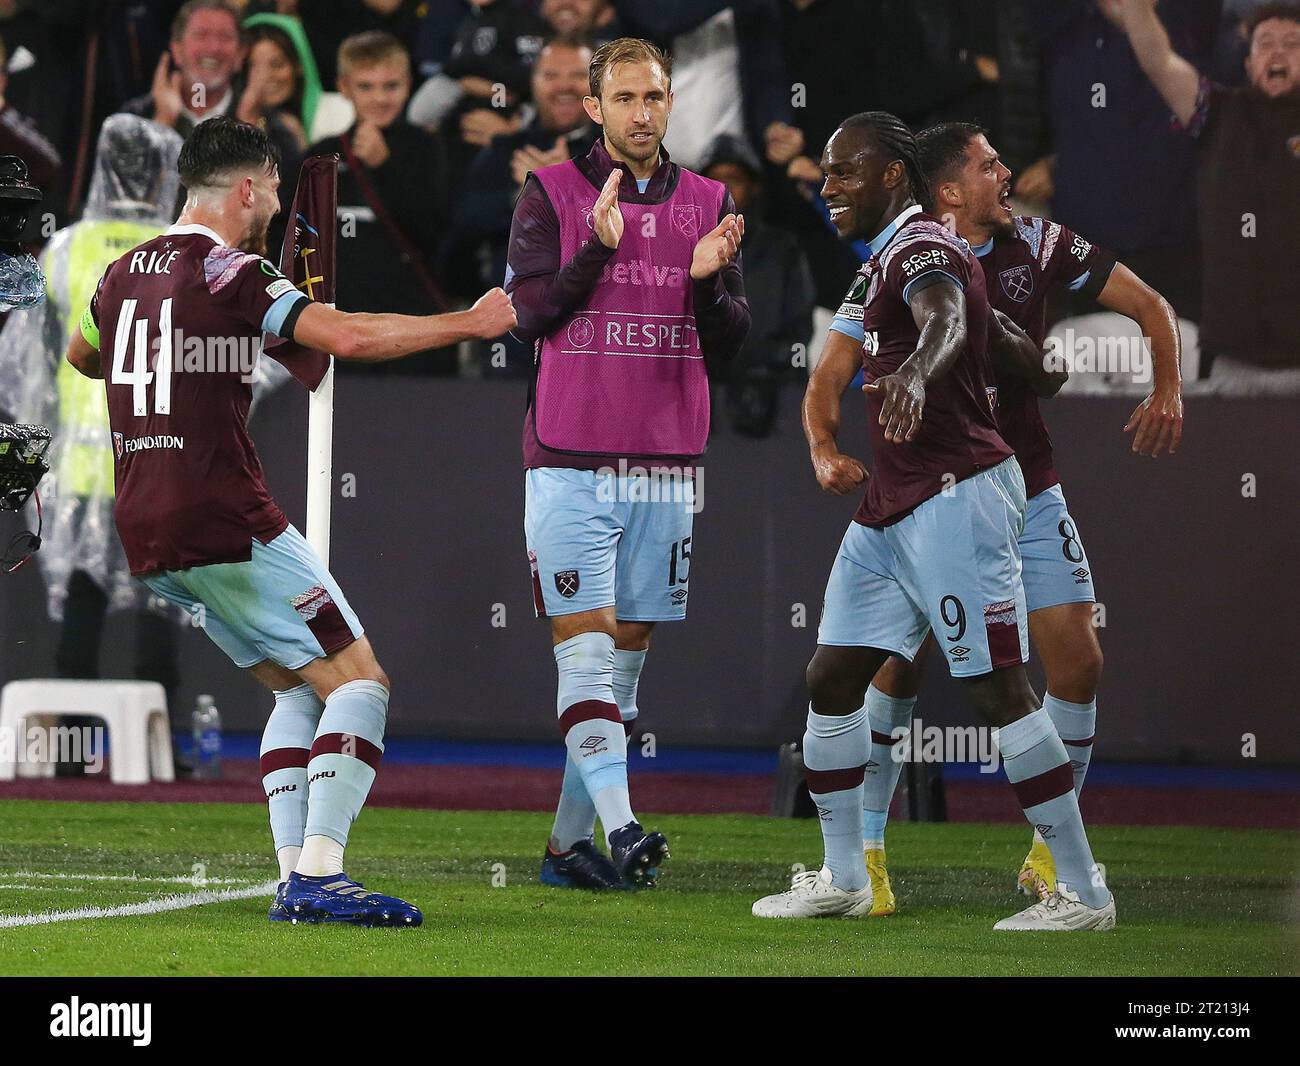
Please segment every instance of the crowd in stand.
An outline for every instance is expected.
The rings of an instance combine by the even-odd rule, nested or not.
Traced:
[[[503,279],[512,205],[528,171],[589,151],[597,132],[582,109],[591,50],[620,35],[648,37],[671,52],[675,103],[665,146],[676,161],[725,182],[747,222],[742,261],[754,328],[727,386],[734,427],[760,435],[770,426],[772,389],[801,366],[790,352],[812,345],[815,309],[837,307],[862,253],[837,239],[819,197],[821,148],[841,118],[864,109],[892,110],[915,129],[952,118],[978,122],[1011,170],[1019,207],[1049,215],[1112,251],[1171,301],[1199,353],[1199,376],[1212,378],[1218,359],[1247,390],[1300,390],[1300,8],[1241,0],[1052,0],[508,0],[9,0],[0,0],[0,151],[21,155],[46,195],[46,220],[30,234],[33,247],[83,211],[99,131],[108,115],[126,111],[184,134],[204,118],[225,113],[265,126],[279,148],[286,204],[302,158],[323,151],[341,156],[339,210],[354,230],[339,252],[338,305],[345,310],[423,312],[466,302]],[[385,369],[389,373],[526,375],[532,353],[517,342],[502,353],[434,351]],[[1082,311],[1061,303],[1054,318]]]

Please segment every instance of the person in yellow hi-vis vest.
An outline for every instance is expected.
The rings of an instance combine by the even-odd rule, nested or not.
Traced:
[[[42,547],[36,556],[46,583],[50,616],[62,623],[55,665],[60,677],[97,678],[104,618],[111,609],[137,611],[135,676],[164,685],[174,722],[180,721],[175,707],[178,682],[175,614],[166,605],[143,598],[130,578],[126,559],[113,524],[114,458],[103,382],[83,377],[62,358],[69,336],[107,266],[128,250],[160,234],[175,219],[180,181],[175,164],[183,139],[172,130],[133,115],[119,114],[108,117],[100,132],[93,176],[81,220],[53,234],[39,260],[47,281],[47,298],[41,305],[13,312],[0,333],[0,408],[19,422],[47,425],[55,433],[49,456],[51,471],[42,486],[44,525]]]

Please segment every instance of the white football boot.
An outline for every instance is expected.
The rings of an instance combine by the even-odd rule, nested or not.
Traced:
[[[1055,891],[1043,900],[1014,915],[997,922],[993,928],[998,931],[1031,931],[1054,932],[1083,931],[1108,931],[1114,929],[1116,922],[1116,910],[1114,896],[1110,894],[1105,904],[1099,908],[1090,907],[1081,901],[1077,894],[1058,883]]]
[[[847,891],[832,885],[830,871],[824,867],[820,870],[808,870],[795,875],[790,890],[761,898],[752,905],[752,914],[758,918],[779,918],[858,917],[868,915],[872,906],[872,891],[869,882],[862,890]]]

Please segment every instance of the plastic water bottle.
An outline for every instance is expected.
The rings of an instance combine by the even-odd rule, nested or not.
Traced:
[[[199,695],[192,719],[195,764],[194,777],[204,779],[215,779],[220,777],[220,766],[222,746],[221,719],[211,695]]]

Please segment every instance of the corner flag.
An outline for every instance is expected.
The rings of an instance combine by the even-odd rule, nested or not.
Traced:
[[[334,306],[336,288],[336,223],[338,155],[308,157],[302,165],[280,259],[281,271],[314,301]],[[331,487],[332,483],[333,359],[330,354],[313,351],[284,338],[272,338],[265,350],[311,391],[308,416],[306,540],[328,566],[329,556]]]

